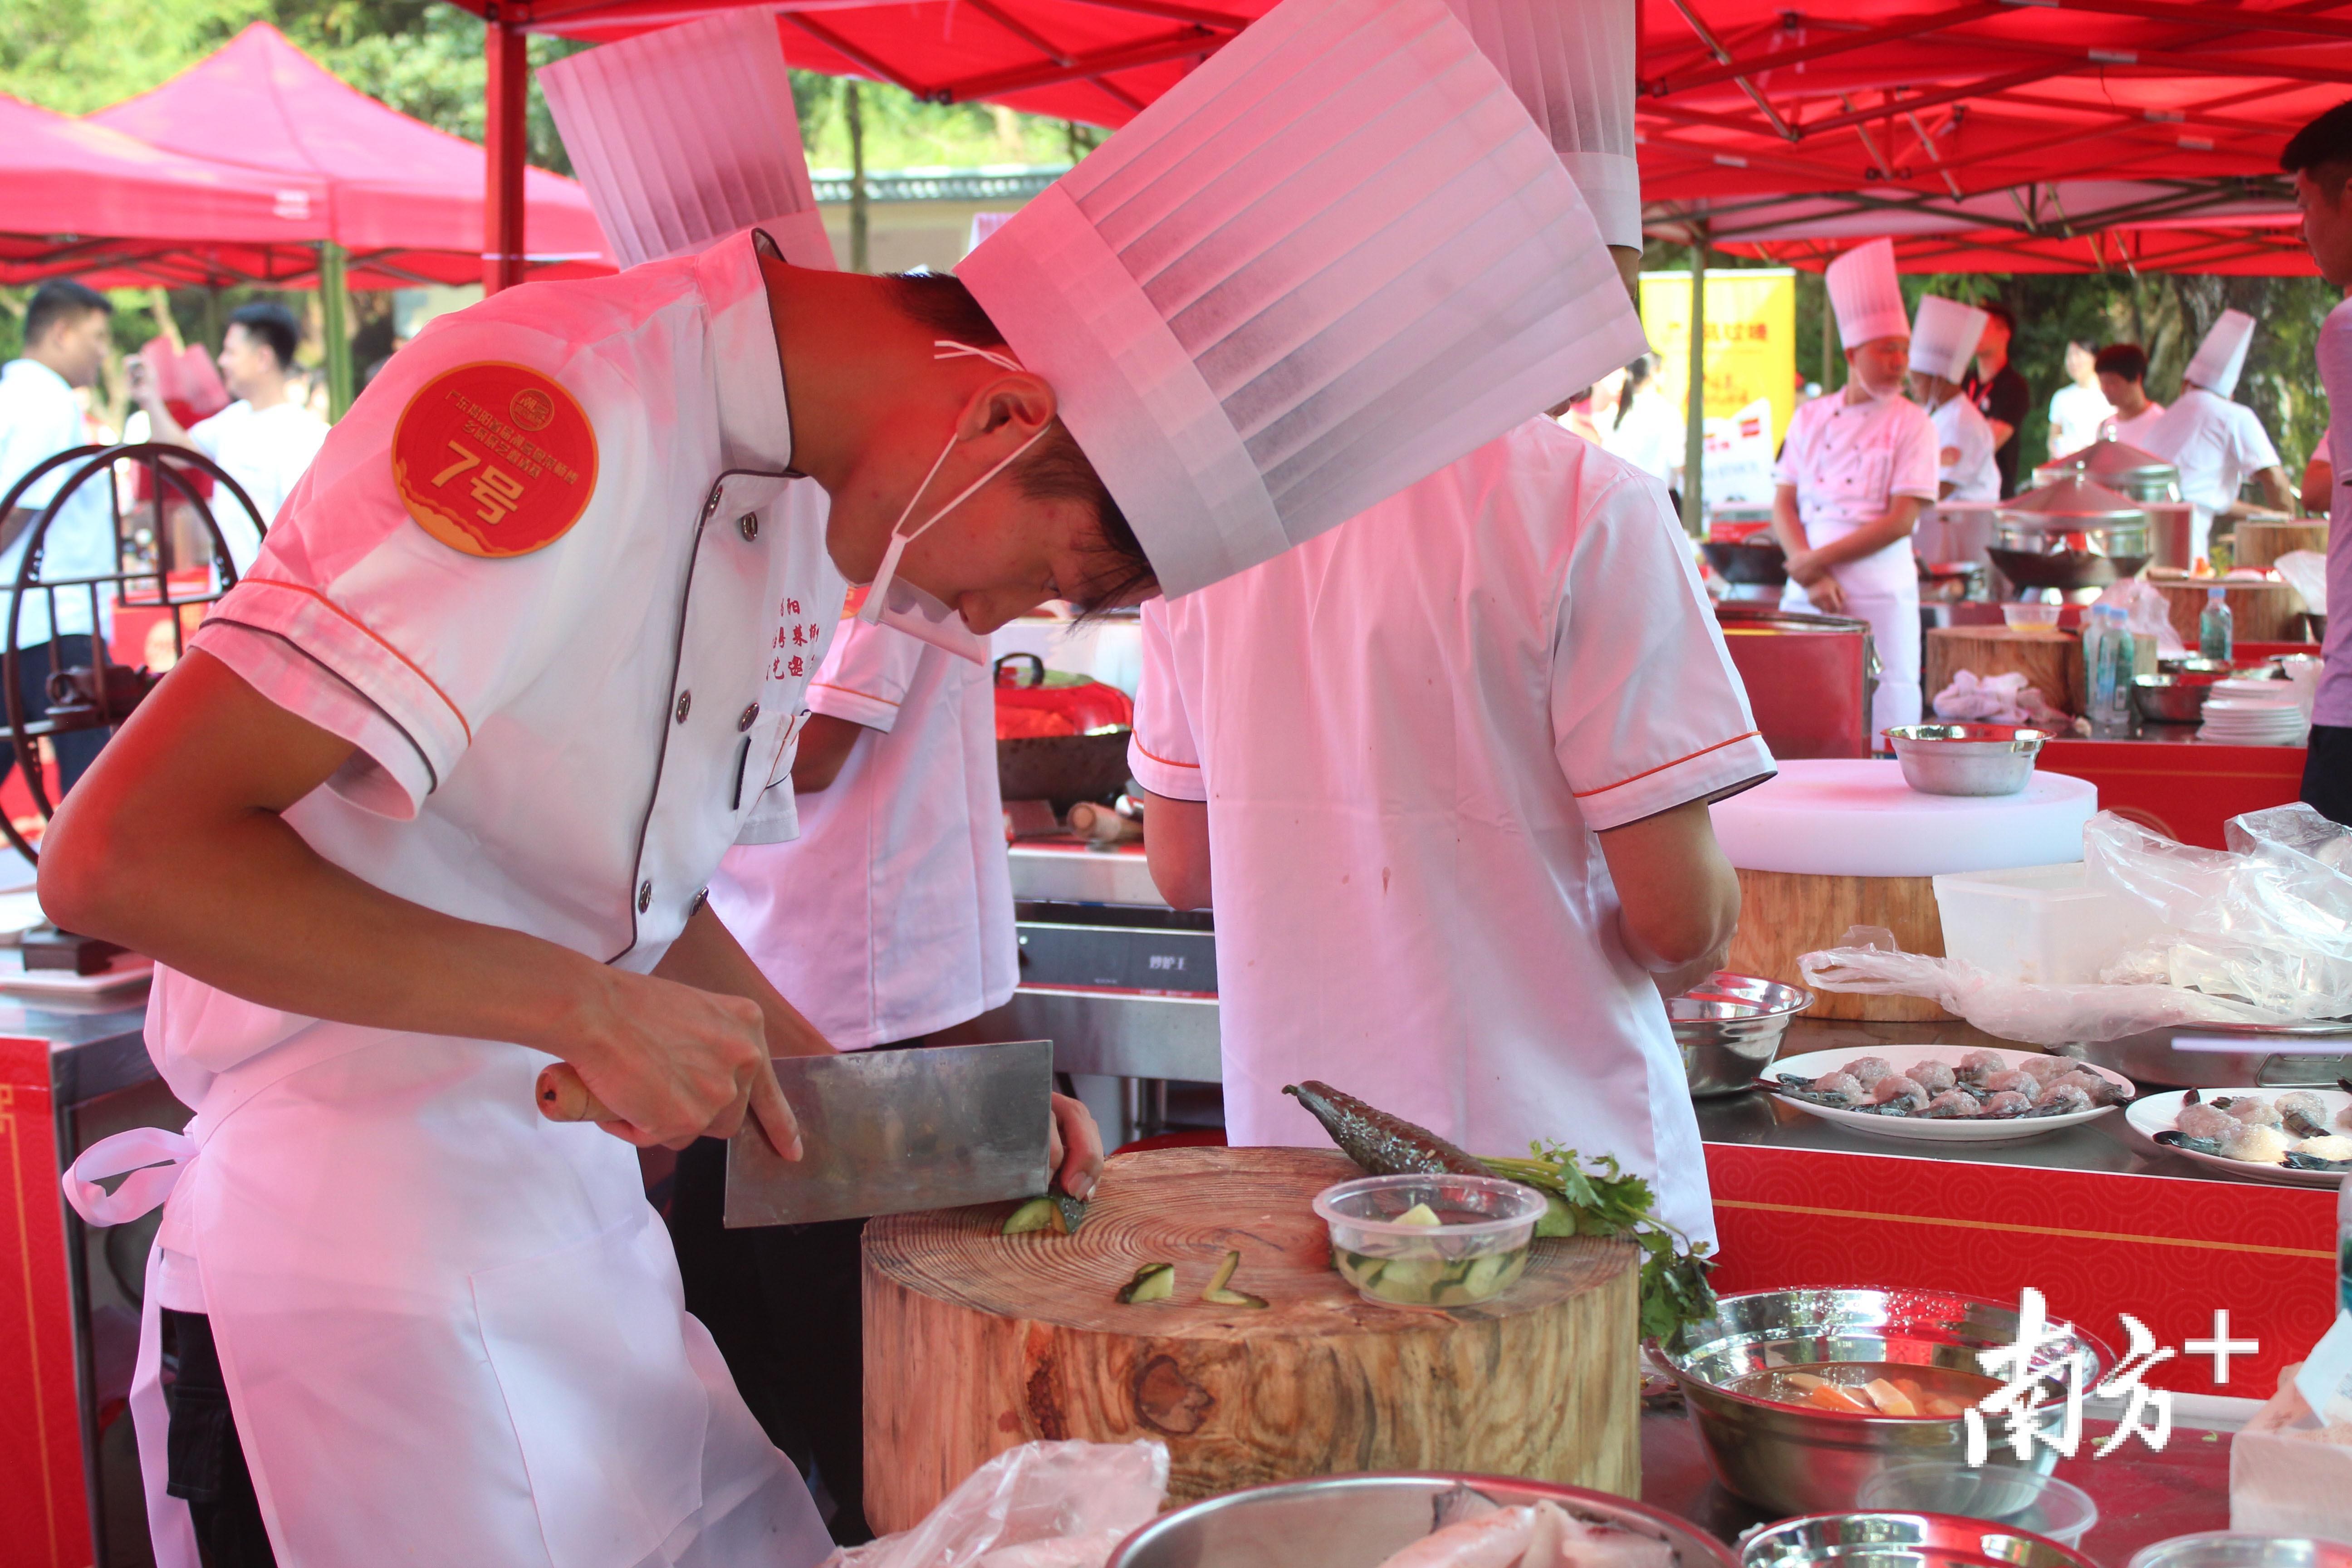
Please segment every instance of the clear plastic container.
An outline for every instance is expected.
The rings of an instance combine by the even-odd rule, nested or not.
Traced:
[[[2006,625],[2011,629],[2054,629],[2060,621],[2063,606],[2057,605],[2025,603],[2004,603],[2001,607]]]
[[[1370,1300],[1390,1304],[1454,1306],[1486,1300],[1508,1289],[1524,1271],[1535,1226],[1547,1208],[1543,1193],[1525,1184],[1496,1177],[1410,1173],[1361,1178],[1337,1184],[1316,1195],[1312,1206],[1330,1229],[1335,1268]],[[1422,1206],[1437,1215],[1438,1225],[1399,1223],[1400,1217]]]
[[[2079,1487],[2021,1467],[2003,1465],[1970,1466],[1948,1459],[1899,1464],[1868,1479],[1857,1493],[1857,1508],[1868,1511],[1937,1513],[1999,1522],[2044,1537],[2068,1547],[2077,1546],[2100,1517],[2095,1501]]]
[[[1932,880],[1946,956],[1973,964],[1997,980],[2015,984],[2082,984],[2097,983],[2099,971],[2127,950],[2158,935],[2165,927],[2155,912],[2137,900],[2088,885],[2086,866],[2080,860],[2059,865],[1937,875]]]
[[[2231,1531],[2213,1531],[2178,1536],[2143,1548],[2129,1560],[2128,1568],[2352,1568],[2352,1545],[2330,1540]]]

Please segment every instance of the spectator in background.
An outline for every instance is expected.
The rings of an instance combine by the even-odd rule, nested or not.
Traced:
[[[256,302],[232,311],[217,362],[226,388],[237,401],[191,428],[183,428],[170,414],[143,363],[132,362],[130,391],[151,419],[152,439],[193,448],[214,459],[251,498],[265,527],[271,522],[324,441],[329,426],[290,395],[299,329],[291,312],[276,303]],[[240,573],[249,567],[260,543],[239,507],[216,501],[213,510]]]
[[[26,311],[24,355],[0,367],[0,495],[14,488],[26,474],[53,455],[91,444],[77,390],[94,384],[110,342],[111,306],[103,295],[71,280],[51,280],[36,290]],[[55,660],[66,667],[92,665],[94,622],[102,621],[104,595],[79,589],[28,595],[16,621],[20,693],[28,714],[38,716],[47,708],[47,683]],[[102,468],[61,501],[43,543],[42,575],[49,580],[101,576],[116,570],[110,469]],[[34,521],[81,465],[61,464],[26,489],[0,521],[0,580],[15,583]],[[105,738],[102,731],[60,732],[51,738],[62,787],[70,788],[94,759]],[[0,780],[16,764],[14,747],[0,744]],[[0,591],[0,616],[9,609],[9,595]]]
[[[2088,344],[2078,340],[2067,342],[2063,363],[2070,383],[2053,395],[2049,406],[2049,456],[2055,460],[2096,442],[2102,426],[2116,416],[2116,410],[2101,390],[2095,353]]]
[[[2009,349],[2016,328],[2013,314],[2000,303],[1987,303],[1979,307],[1990,317],[1980,339],[1971,374],[1962,388],[1990,427],[1995,440],[1994,460],[2000,475],[2000,495],[2003,500],[2014,495],[2021,442],[2019,432],[2032,398],[2026,381],[2009,362]]]
[[[2100,350],[2094,359],[2095,374],[2100,392],[2115,411],[2102,431],[2113,438],[2144,450],[2147,433],[2164,415],[2166,406],[2147,396],[2144,383],[2148,365],[2147,352],[2137,344],[2116,342]]]
[[[1656,385],[1654,358],[1643,354],[1625,368],[1613,414],[1601,428],[1603,448],[1659,480],[1668,490],[1677,513],[1680,510],[1679,482],[1685,452],[1686,431],[1685,421]]]

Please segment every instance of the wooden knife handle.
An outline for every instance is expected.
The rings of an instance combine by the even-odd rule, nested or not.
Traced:
[[[551,1121],[562,1122],[587,1121],[606,1122],[621,1120],[599,1100],[571,1064],[559,1062],[543,1068],[536,1081],[536,1100],[541,1115]]]

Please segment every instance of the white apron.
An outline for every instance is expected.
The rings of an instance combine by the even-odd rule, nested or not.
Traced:
[[[1846,595],[1844,615],[1868,622],[1881,667],[1872,713],[1874,749],[1877,733],[1892,727],[1921,722],[1924,702],[1921,680],[1921,629],[1916,571],[1910,542],[1907,537],[1873,555],[1831,567],[1831,574]],[[1851,526],[1825,522],[1807,527],[1808,542],[1816,548],[1853,531]],[[1782,608],[1811,612],[1816,610],[1805,590],[1792,580],[1784,590]]]

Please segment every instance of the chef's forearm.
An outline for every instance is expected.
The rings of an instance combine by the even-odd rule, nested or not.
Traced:
[[[1785,485],[1776,487],[1772,506],[1772,532],[1786,555],[1794,555],[1810,548],[1799,514],[1794,486]]]
[[[1706,801],[1700,799],[1598,834],[1619,900],[1618,931],[1628,954],[1654,975],[1664,993],[1676,995],[1718,967],[1737,929],[1741,899],[1737,876],[1714,837]]]
[[[654,969],[655,975],[716,994],[743,997],[760,1005],[772,1056],[828,1055],[834,1047],[778,990],[707,903],[689,919],[685,929]]]

